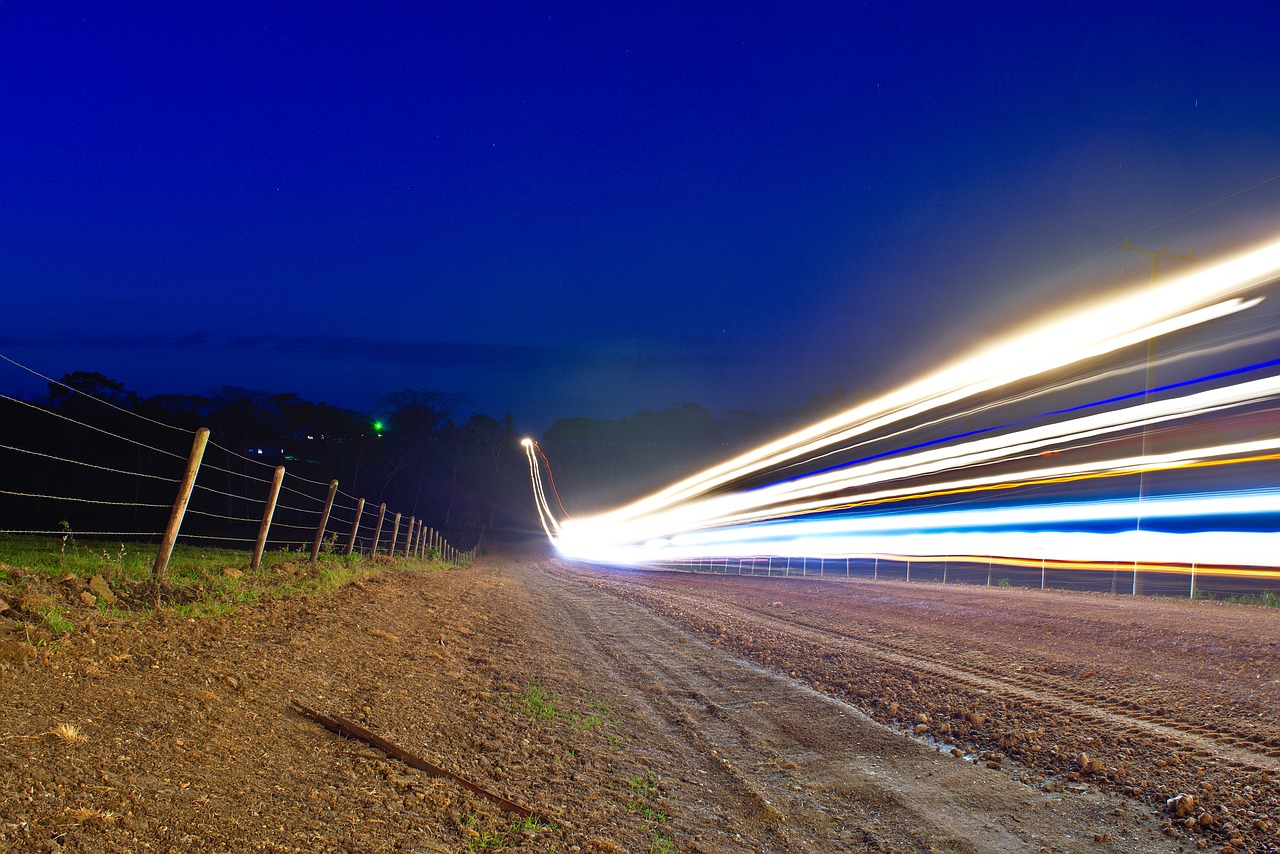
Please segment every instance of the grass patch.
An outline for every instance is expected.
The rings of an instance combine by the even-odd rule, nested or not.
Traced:
[[[631,791],[644,798],[651,798],[655,796],[657,792],[657,776],[651,771],[647,771],[633,778],[626,780],[626,784]]]
[[[554,700],[554,696],[539,683],[535,682],[527,685],[521,698],[524,709],[533,717],[545,720],[555,719],[558,715]]]
[[[50,606],[39,611],[45,626],[50,632],[56,636],[68,634],[74,629],[74,625],[57,606]]]
[[[525,831],[539,831],[549,827],[537,818],[531,816],[521,820],[513,821],[503,826],[494,827],[491,819],[487,822],[479,815],[470,812],[460,817],[459,823],[468,838],[467,851],[471,853],[503,849],[510,844],[518,844],[519,840],[513,843],[508,841],[506,837],[520,835]],[[482,828],[482,823],[490,825]]]
[[[298,595],[327,593],[349,582],[393,569],[441,570],[442,564],[415,559],[324,553],[312,564],[308,550],[266,552],[257,571],[249,568],[251,552],[178,543],[171,556],[165,579],[157,583],[152,574],[158,546],[152,542],[78,541],[68,531],[59,536],[0,535],[0,587],[20,589],[42,588],[67,597],[74,611],[81,601],[65,592],[75,587],[62,584],[70,575],[79,579],[83,589],[94,575],[101,575],[119,598],[118,603],[96,602],[100,615],[114,617],[149,613],[159,604],[184,617],[222,616],[262,601]],[[55,635],[65,634],[74,626],[57,605],[40,610],[46,630]]]
[[[1262,593],[1231,597],[1227,601],[1240,604],[1244,604],[1272,608],[1280,608],[1280,595],[1269,591]]]
[[[627,787],[637,797],[625,805],[628,811],[638,815],[646,821],[654,825],[660,824],[668,819],[668,815],[655,808],[651,802],[659,797],[659,780],[656,774],[647,770],[625,781]],[[665,838],[655,829],[655,841],[660,837]]]
[[[1195,596],[1196,600],[1214,600],[1223,601],[1228,603],[1270,608],[1280,608],[1280,596],[1271,590],[1255,594],[1243,594],[1224,596],[1201,590],[1197,590]]]
[[[610,702],[601,700],[589,703],[587,714],[571,714],[571,722],[576,728],[588,731],[610,727],[615,727],[619,724],[613,717],[613,710]]]
[[[677,850],[673,839],[660,831],[655,831],[649,850],[649,854],[676,854]]]
[[[666,820],[668,816],[649,805],[633,801],[627,805],[628,811],[638,814],[647,821],[655,823],[660,823]]]

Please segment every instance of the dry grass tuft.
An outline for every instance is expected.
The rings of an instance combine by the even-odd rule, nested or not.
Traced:
[[[99,810],[91,808],[67,808],[63,811],[76,825],[89,824],[104,826],[114,823],[117,817],[115,813],[105,810]]]
[[[71,724],[60,724],[49,733],[70,744],[81,744],[88,741],[87,736],[81,732],[78,728]]]

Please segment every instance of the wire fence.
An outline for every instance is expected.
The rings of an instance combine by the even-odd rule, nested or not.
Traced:
[[[337,480],[327,483],[310,479],[216,443],[206,428],[192,430],[168,424],[45,376],[1,354],[1,363],[49,382],[50,402],[34,402],[0,393],[0,534],[39,534],[160,540],[160,550],[152,573],[163,578],[172,547],[178,539],[250,551],[250,567],[257,568],[265,551],[295,551],[315,562],[321,553],[433,557],[456,565],[470,560],[475,552],[458,550],[426,522],[340,491]],[[92,520],[88,528],[77,523],[79,519]]]
[[[706,574],[754,576],[814,580],[841,579],[1071,591],[1130,595],[1136,590],[1135,573],[1142,573],[1142,594],[1194,598],[1217,598],[1273,605],[1279,590],[1274,573],[1244,567],[1198,566],[1194,563],[1178,565],[1151,565],[1122,562],[1083,563],[1042,559],[1036,560],[989,555],[911,557],[903,555],[863,555],[843,557],[815,557],[777,555],[709,556],[675,559],[657,564],[663,569]]]

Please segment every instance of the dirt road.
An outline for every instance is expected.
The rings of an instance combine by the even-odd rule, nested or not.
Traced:
[[[613,572],[564,565],[529,554],[492,555],[464,570],[394,573],[345,588],[325,599],[289,600],[197,622],[161,617],[140,625],[77,612],[78,631],[56,648],[0,667],[0,850],[541,851],[1096,851],[1269,850],[1277,814],[1277,649],[1280,614],[1252,608],[973,588]],[[357,742],[339,739],[288,709],[290,697],[343,716],[538,813],[541,821],[522,821],[449,781],[425,777]]]

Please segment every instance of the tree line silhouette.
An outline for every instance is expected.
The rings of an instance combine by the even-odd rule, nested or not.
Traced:
[[[170,479],[180,474],[190,438],[169,428],[208,428],[218,448],[197,482],[211,485],[227,516],[245,516],[246,502],[261,501],[266,491],[260,482],[278,464],[292,474],[321,484],[337,479],[343,492],[426,521],[466,549],[487,536],[540,533],[531,497],[527,463],[512,415],[496,417],[471,411],[462,397],[406,388],[383,396],[374,415],[287,395],[224,385],[203,395],[138,395],[120,382],[96,372],[74,372],[51,384],[45,397],[0,403],[0,456],[0,490],[121,501],[130,506],[66,502],[0,494],[0,529],[17,530],[152,531],[165,513],[136,504],[169,505],[174,497]],[[631,500],[846,403],[844,389],[811,398],[803,407],[770,416],[741,410],[715,414],[695,403],[679,403],[661,411],[642,410],[620,419],[560,418],[537,438],[569,513],[593,512]],[[196,530],[217,531],[219,525],[206,519]],[[120,439],[121,435],[168,453],[160,453]]]

